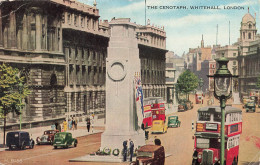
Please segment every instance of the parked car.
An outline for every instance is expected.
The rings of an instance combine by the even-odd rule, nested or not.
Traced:
[[[180,127],[181,121],[178,120],[178,116],[169,116],[168,119],[168,127]]]
[[[60,131],[58,130],[46,130],[41,137],[37,137],[36,142],[37,145],[44,144],[52,144],[54,140],[54,135]]]
[[[6,143],[10,150],[15,149],[13,148],[19,149],[23,149],[23,150],[27,148],[25,147],[29,147],[30,149],[34,148],[34,140],[30,138],[30,136],[28,132],[22,131],[16,131],[12,132],[8,132],[7,134]]]
[[[54,149],[57,149],[57,147],[69,148],[67,147],[71,146],[77,147],[78,142],[77,140],[78,139],[72,138],[72,134],[68,132],[60,132],[55,134],[53,143]]]
[[[165,163],[165,154],[164,147],[159,145],[145,145],[141,147],[137,150],[137,152],[136,161],[132,162],[131,165],[164,165]]]
[[[246,110],[246,112],[252,111],[255,112],[256,106],[255,101],[253,100],[251,100],[247,102],[245,106]]]
[[[166,133],[167,131],[167,123],[166,125],[165,121],[161,120],[154,120],[152,125],[151,132],[152,133]]]

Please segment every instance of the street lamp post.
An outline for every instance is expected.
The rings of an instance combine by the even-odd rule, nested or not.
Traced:
[[[236,77],[238,76],[233,76],[228,69],[227,64],[229,61],[227,58],[223,57],[216,59],[216,60],[219,65],[219,67],[215,74],[212,76],[213,75],[208,75],[208,77],[213,77],[214,79],[214,97],[219,100],[220,100],[221,114],[221,154],[220,161],[221,165],[224,165],[224,160],[225,160],[224,156],[225,152],[225,114],[226,100],[230,98],[232,95],[232,77]]]

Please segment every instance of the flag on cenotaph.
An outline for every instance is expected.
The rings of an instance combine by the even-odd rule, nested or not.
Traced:
[[[138,125],[141,127],[143,120],[144,111],[143,104],[143,94],[141,82],[140,76],[139,76],[137,72],[137,76],[136,74],[134,78],[135,87],[135,91],[136,105],[136,109],[138,117]]]

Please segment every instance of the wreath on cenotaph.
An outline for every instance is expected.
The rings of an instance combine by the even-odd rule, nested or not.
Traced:
[[[103,154],[106,155],[110,155],[111,151],[111,149],[106,147],[103,149]]]
[[[117,148],[115,149],[114,149],[112,153],[114,156],[118,156],[120,152],[118,148]]]

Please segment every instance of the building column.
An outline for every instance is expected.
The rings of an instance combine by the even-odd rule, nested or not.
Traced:
[[[22,48],[23,50],[27,50],[28,35],[27,29],[28,25],[27,27],[28,23],[27,25],[27,16],[28,15],[24,14],[23,19],[23,24],[22,39]]]
[[[62,33],[62,23],[60,20],[60,26],[58,31],[59,35],[58,33],[59,48],[59,52],[62,53],[63,51],[63,44],[62,40],[63,42]]]
[[[9,34],[10,38],[9,39],[11,44],[11,48],[16,48],[16,19],[15,12],[12,11],[10,14],[10,36]]]
[[[96,101],[95,99],[96,93],[96,91],[93,91],[92,94],[92,104],[93,106],[92,107],[93,111],[92,111],[95,115],[96,109],[96,103],[95,105]]]
[[[90,93],[88,90],[86,93],[86,103],[87,101],[86,107],[86,111],[87,115],[90,115]]]
[[[2,11],[0,8],[0,47],[3,47],[3,38],[2,25]]]
[[[37,11],[36,16],[36,51],[40,51],[41,49],[42,32],[42,29],[41,16],[39,12],[40,11]]]

